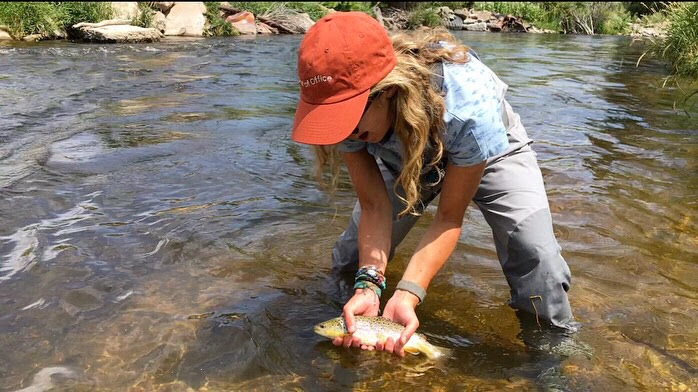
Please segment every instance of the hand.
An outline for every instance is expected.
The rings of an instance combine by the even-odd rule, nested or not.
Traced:
[[[379,311],[380,300],[377,294],[372,289],[356,289],[353,297],[347,302],[343,308],[343,315],[349,335],[334,339],[333,344],[338,346],[342,345],[345,347],[361,347],[362,349],[373,350],[374,346],[363,345],[359,339],[350,334],[356,331],[355,320],[355,315],[372,316],[377,316]]]
[[[404,346],[417,329],[419,325],[419,321],[414,310],[420,300],[414,295],[408,292],[401,290],[396,290],[391,298],[386,305],[383,316],[397,323],[405,326],[399,339],[394,342],[392,338],[388,338],[385,343],[380,342],[375,346],[379,350],[384,350],[395,354],[401,357],[405,357]]]

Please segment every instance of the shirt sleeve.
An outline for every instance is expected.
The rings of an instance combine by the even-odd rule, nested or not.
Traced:
[[[444,117],[446,128],[446,134],[444,140],[444,147],[448,154],[449,163],[459,166],[470,166],[480,163],[505,151],[508,146],[508,140],[505,126],[502,120],[502,102],[504,98],[504,92],[492,71],[472,56],[466,64],[451,64],[445,68],[446,110]]]
[[[339,153],[350,152],[356,152],[366,147],[367,143],[363,141],[357,140],[345,139],[337,145]]]

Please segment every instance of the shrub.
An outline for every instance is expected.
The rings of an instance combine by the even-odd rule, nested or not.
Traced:
[[[53,3],[43,2],[0,2],[0,24],[6,25],[11,36],[15,39],[20,39],[26,35],[35,34],[41,34],[45,36],[53,36],[55,31],[62,27],[62,16],[58,9]]]
[[[698,2],[692,2],[680,3],[679,2],[670,4],[668,13],[669,17],[669,25],[666,39],[658,42],[656,51],[661,50],[661,55],[672,63],[672,73],[679,75],[694,76],[698,76]]]
[[[60,2],[56,4],[61,14],[63,26],[69,28],[78,23],[83,22],[88,22],[93,23],[98,22],[112,18],[114,14],[113,10],[109,2]]]
[[[239,35],[239,31],[235,27],[220,16],[219,2],[205,2],[205,4],[207,11],[205,15],[208,27],[205,33],[208,36],[235,36]]]
[[[138,15],[131,20],[131,25],[137,26],[145,28],[152,27],[154,19],[154,13],[153,9],[149,6],[147,2],[146,3],[142,2],[138,2],[138,8],[139,10]]]
[[[421,26],[433,27],[440,26],[442,22],[441,18],[435,8],[429,6],[428,3],[424,3],[424,5],[419,5],[418,7],[411,11],[408,20],[407,27],[411,29],[415,29]]]

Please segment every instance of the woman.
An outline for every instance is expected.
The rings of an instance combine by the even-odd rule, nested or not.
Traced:
[[[418,246],[392,296],[385,305],[383,316],[406,326],[399,340],[378,344],[375,348],[404,355],[403,346],[420,324],[414,309],[423,300],[430,282],[457,245],[465,210],[472,199],[477,204],[492,229],[499,259],[511,289],[511,306],[563,328],[574,329],[567,293],[570,281],[570,272],[553,234],[551,218],[541,174],[524,128],[504,97],[507,86],[461,44],[445,32],[433,32],[422,37],[397,36],[391,40],[382,26],[368,15],[357,12],[331,14],[317,21],[301,42],[298,54],[300,96],[292,131],[292,140],[316,146],[319,168],[330,165],[336,183],[340,153],[359,197],[349,226],[332,249],[334,269],[357,271],[354,295],[342,309],[349,332],[354,332],[355,315],[378,316],[380,295],[387,286],[384,275],[388,260],[428,203],[440,194],[439,205],[434,219]],[[355,338],[348,336],[333,343],[370,349]]]

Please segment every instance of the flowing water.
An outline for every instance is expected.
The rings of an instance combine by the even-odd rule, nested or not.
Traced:
[[[332,200],[313,180],[311,150],[290,140],[290,128],[298,94],[295,60],[300,37],[169,39],[157,44],[106,45],[53,42],[0,46],[0,390],[334,390],[391,388],[425,390],[694,390],[698,388],[698,113],[695,108],[681,109],[682,92],[674,87],[660,88],[664,65],[646,60],[635,66],[643,48],[622,37],[465,33],[459,34],[510,87],[508,97],[533,139],[548,190],[557,236],[573,275],[570,300],[581,329],[570,342],[547,351],[524,345],[525,332],[508,303],[508,287],[499,266],[489,228],[476,208],[470,207],[457,250],[431,284],[426,302],[418,308],[422,331],[434,343],[454,349],[455,357],[435,364],[415,355],[401,359],[388,354],[339,348],[312,332],[313,324],[338,315],[349,294],[344,281],[335,281],[330,274],[330,248],[347,223],[355,197],[346,181]],[[389,265],[387,279],[394,285],[434,214],[432,207],[408,236]]]

